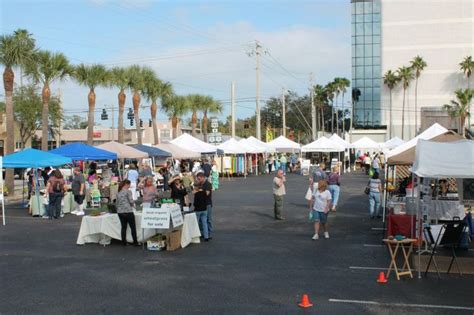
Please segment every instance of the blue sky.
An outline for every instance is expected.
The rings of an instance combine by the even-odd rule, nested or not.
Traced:
[[[226,1],[116,0],[52,1],[0,0],[0,30],[2,34],[9,33],[18,28],[25,28],[35,35],[39,48],[66,53],[72,63],[102,63],[108,66],[125,66],[135,63],[152,67],[161,79],[171,82],[178,94],[197,93],[208,94],[224,102],[223,118],[230,113],[230,83],[235,80],[238,102],[237,117],[246,117],[254,114],[255,98],[255,58],[247,55],[252,49],[255,40],[259,40],[267,53],[262,59],[261,91],[262,99],[280,95],[282,88],[290,89],[302,94],[307,93],[310,72],[314,73],[316,83],[324,83],[336,76],[350,77],[350,8],[348,0],[278,1]],[[79,86],[71,80],[53,83],[52,90],[61,89],[66,113],[85,115],[87,108],[87,89]],[[100,88],[96,90],[98,111],[106,105],[116,104],[117,90]],[[149,118],[148,108],[144,108],[141,115],[145,120]],[[159,120],[166,120],[164,114],[160,113]],[[129,98],[126,106],[132,106]],[[143,100],[142,105],[149,105]]]

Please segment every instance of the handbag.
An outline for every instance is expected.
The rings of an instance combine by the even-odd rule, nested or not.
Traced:
[[[309,201],[312,199],[312,191],[310,187],[308,187],[308,189],[305,195],[305,199]]]
[[[365,187],[364,193],[367,195],[369,195],[370,191],[370,187],[366,186],[368,187]]]

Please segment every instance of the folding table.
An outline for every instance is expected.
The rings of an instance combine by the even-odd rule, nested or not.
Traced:
[[[411,279],[413,276],[409,261],[409,258],[413,250],[413,244],[418,240],[409,238],[399,241],[395,239],[392,240],[388,239],[383,239],[384,243],[386,243],[391,257],[391,261],[386,276],[388,280],[390,274],[393,269],[398,280],[400,280],[400,276],[409,275]],[[397,254],[401,251],[404,263],[400,270],[397,266]]]

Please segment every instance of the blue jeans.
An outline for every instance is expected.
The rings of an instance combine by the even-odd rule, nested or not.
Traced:
[[[379,215],[380,199],[380,193],[378,192],[370,192],[369,195],[369,211],[371,216],[373,217],[377,215],[378,216]]]
[[[331,193],[332,203],[333,206],[337,206],[338,201],[340,192],[340,186],[336,185],[329,185],[328,188],[329,192]]]
[[[210,238],[209,237],[209,233],[207,219],[208,221],[208,215],[207,210],[203,211],[197,211],[195,212],[196,214],[200,229],[202,236],[206,239]]]
[[[212,216],[212,205],[207,205],[207,216],[208,234],[210,238],[213,231]]]

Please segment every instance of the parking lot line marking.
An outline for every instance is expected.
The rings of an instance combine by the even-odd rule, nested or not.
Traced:
[[[375,227],[371,228],[371,230],[386,230],[386,228],[380,228]]]
[[[363,244],[364,247],[386,247],[385,245],[381,244]]]
[[[350,266],[349,269],[364,270],[387,270],[387,268],[375,267],[371,267],[355,266]]]
[[[369,305],[399,307],[423,308],[449,309],[452,310],[466,310],[473,311],[474,307],[453,306],[447,305],[440,305],[420,304],[416,304],[394,303],[387,303],[372,301],[356,300],[334,299],[329,299],[329,302],[342,303],[364,304]]]

